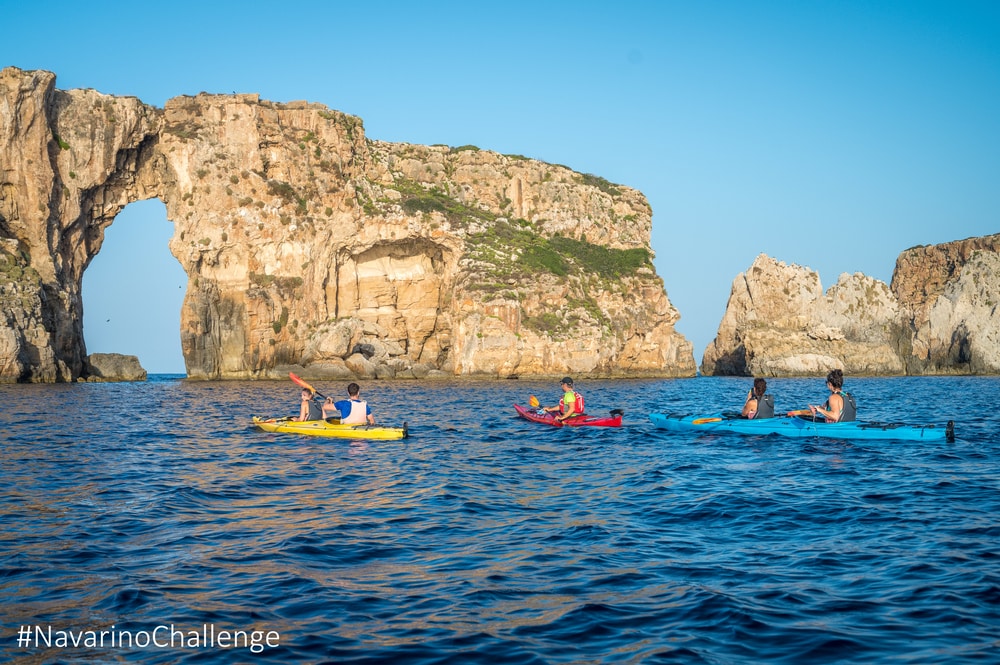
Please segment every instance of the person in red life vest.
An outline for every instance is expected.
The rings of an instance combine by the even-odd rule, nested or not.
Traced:
[[[558,412],[555,417],[557,420],[564,421],[570,417],[584,415],[584,398],[580,393],[574,390],[572,378],[567,376],[562,379],[561,383],[561,387],[564,393],[561,401],[557,406],[544,408],[544,411],[551,413]]]
[[[335,417],[339,414],[340,424],[365,424],[374,425],[375,421],[368,403],[360,399],[360,385],[352,382],[347,386],[347,390],[349,399],[334,402],[332,398],[328,397],[323,407],[323,419]]]

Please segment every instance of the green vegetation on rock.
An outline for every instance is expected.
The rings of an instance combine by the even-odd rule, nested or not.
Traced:
[[[400,179],[395,182],[395,188],[402,196],[401,208],[409,214],[439,212],[443,214],[452,225],[461,228],[467,227],[470,222],[478,221],[480,222],[491,221],[495,218],[493,214],[478,208],[465,205],[447,194],[439,188],[435,187],[428,189],[414,181],[406,179]]]
[[[635,273],[639,268],[651,265],[649,252],[644,248],[623,250],[605,247],[581,240],[557,236],[545,237],[535,232],[531,223],[524,220],[508,221],[499,218],[489,229],[467,236],[468,256],[482,266],[489,266],[487,274],[495,280],[497,288],[503,287],[510,279],[520,281],[541,272],[561,277],[595,274],[606,279],[618,279]]]

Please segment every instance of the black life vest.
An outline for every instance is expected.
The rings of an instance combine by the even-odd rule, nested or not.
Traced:
[[[855,421],[857,412],[855,399],[852,394],[841,391],[834,394],[839,394],[842,398],[843,402],[843,406],[840,417],[836,422],[850,422]],[[825,410],[830,410],[829,401],[824,406]]]
[[[764,419],[774,417],[774,403],[773,396],[769,394],[765,394],[756,398],[757,402],[757,406],[755,414],[751,417],[754,419]]]
[[[319,420],[323,419],[322,411],[321,409],[314,399],[310,399],[308,403],[308,409],[307,420]]]

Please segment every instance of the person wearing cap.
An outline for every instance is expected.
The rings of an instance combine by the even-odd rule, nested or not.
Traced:
[[[562,379],[560,383],[564,394],[559,404],[553,407],[547,407],[543,410],[550,413],[559,412],[555,417],[558,420],[563,421],[574,416],[584,415],[584,398],[580,393],[574,390],[573,378],[567,376]]]

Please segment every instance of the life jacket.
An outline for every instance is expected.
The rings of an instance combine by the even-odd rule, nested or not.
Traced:
[[[841,417],[838,422],[846,422],[855,421],[857,412],[855,398],[850,393],[840,392],[843,399],[843,407]]]
[[[765,394],[757,398],[757,408],[755,414],[751,417],[754,419],[764,419],[774,417],[774,403],[773,396],[769,394]]]
[[[367,405],[366,401],[349,400],[350,407],[350,412],[345,416],[341,416],[341,424],[363,424],[367,423]]]
[[[573,391],[575,400],[573,410],[576,415],[583,414],[585,405],[584,398],[579,392]],[[565,401],[561,401],[560,403],[561,413],[567,413]]]
[[[308,403],[308,407],[307,420],[320,420],[323,418],[321,409],[319,405],[311,398]]]
[[[836,422],[850,422],[856,420],[856,401],[852,394],[841,391],[834,394],[839,394],[842,398],[843,402],[843,406],[840,417]],[[824,406],[829,411],[829,399]]]

